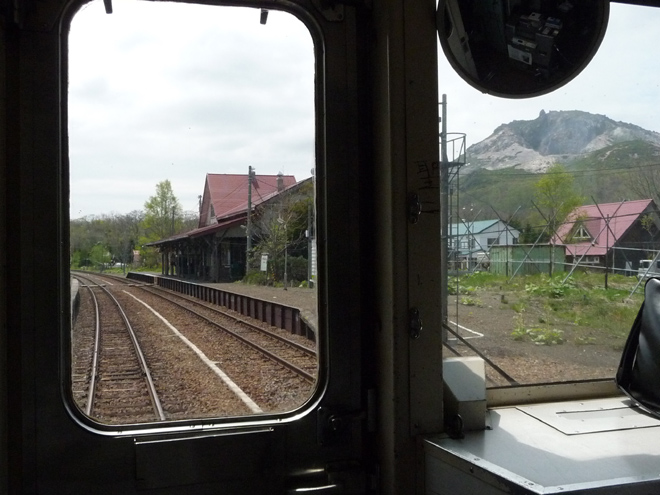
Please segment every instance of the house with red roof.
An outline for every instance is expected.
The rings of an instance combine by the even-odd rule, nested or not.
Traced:
[[[660,219],[657,206],[652,199],[638,200],[580,206],[571,212],[552,238],[550,243],[565,246],[567,263],[598,267],[611,267],[615,272],[630,274],[637,271],[640,260],[654,257],[654,252],[660,248]]]
[[[260,175],[252,172],[251,179],[248,174],[207,174],[200,202],[200,211],[198,227],[191,231],[148,244],[159,249],[161,256],[163,275],[172,275],[216,282],[237,280],[243,277],[246,269],[248,211],[252,218],[259,210],[299,191],[304,184],[311,182],[312,178],[297,182],[293,175]]]

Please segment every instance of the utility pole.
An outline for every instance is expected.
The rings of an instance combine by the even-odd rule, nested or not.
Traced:
[[[284,290],[287,290],[288,282],[287,276],[288,254],[288,240],[287,223],[289,223],[285,221],[284,224],[285,239],[284,256],[285,254],[284,261]]]
[[[248,177],[248,192],[247,215],[246,236],[247,240],[246,257],[245,264],[246,262],[246,267],[245,274],[247,275],[248,271],[248,267],[251,249],[252,248],[251,235],[251,217],[252,195],[252,180],[254,171],[251,166],[249,166]]]
[[[609,235],[610,227],[609,229],[610,216],[607,214],[606,221],[607,230],[606,235],[606,242],[605,265],[605,290],[609,289],[608,288],[608,283],[609,261]]]
[[[307,269],[307,287],[312,287],[312,261],[313,263],[312,254],[312,224],[311,222],[312,218],[311,209],[311,205],[308,204],[307,213],[307,250],[308,256]]]
[[[284,220],[280,215],[277,220],[279,224],[283,226],[284,230],[285,237],[284,256],[284,290],[287,290],[288,281],[287,278],[287,267],[288,237],[287,226],[288,220]]]

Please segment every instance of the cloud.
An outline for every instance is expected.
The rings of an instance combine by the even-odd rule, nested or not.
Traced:
[[[267,25],[259,25],[259,10],[131,0],[113,0],[114,14],[106,15],[100,0],[87,4],[73,20],[70,38],[69,125],[73,218],[77,209],[89,212],[126,211],[141,207],[159,180],[170,179],[181,202],[194,206],[202,191],[205,173],[246,173],[248,165],[265,174],[288,173],[304,179],[314,165],[314,62],[312,37],[302,23],[291,15],[271,10]],[[511,100],[484,95],[467,84],[453,71],[441,52],[439,56],[439,95],[448,94],[448,131],[467,133],[467,145],[486,139],[502,122],[535,119],[541,110],[584,110],[660,132],[654,110],[660,106],[657,76],[660,71],[660,60],[648,54],[660,41],[660,9],[612,3],[609,27],[601,48],[589,66],[570,84],[548,95],[524,100]],[[121,186],[111,181],[119,177]]]
[[[271,12],[266,26],[259,25],[259,10],[117,0],[113,15],[104,14],[101,2],[93,2],[79,13],[72,24],[70,44],[69,124],[72,197],[71,215],[74,219],[79,211],[102,213],[104,208],[119,210],[140,208],[157,182],[168,177],[182,202],[194,203],[202,192],[206,173],[246,173],[249,165],[255,166],[260,173],[290,172],[302,180],[314,165],[314,54],[311,36],[301,22],[287,13]],[[133,185],[129,188],[120,187],[105,178],[109,174]],[[92,199],[96,201],[85,206],[75,206]]]

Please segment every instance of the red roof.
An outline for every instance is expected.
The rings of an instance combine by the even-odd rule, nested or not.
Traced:
[[[154,242],[147,245],[157,245],[183,239],[201,236],[242,224],[247,216],[248,190],[247,174],[243,175],[233,174],[207,174],[199,222],[199,227],[191,231]],[[277,186],[278,175],[255,175],[253,179],[251,205],[253,209],[257,206],[285,191],[301,184],[307,180],[297,183],[294,176],[281,176],[283,188],[280,192]],[[212,205],[213,209],[209,211]]]
[[[204,195],[209,194],[216,218],[220,219],[238,213],[247,212],[248,192],[248,174],[207,174]],[[252,183],[252,207],[258,205],[278,191],[277,185],[278,175],[254,175]],[[296,181],[294,176],[282,175],[283,188],[295,185]]]
[[[566,244],[566,255],[580,256],[584,254],[599,256],[607,255],[607,249],[615,245],[641,215],[648,210],[656,208],[652,199],[640,200],[580,206],[571,212],[566,221],[561,225],[556,234],[552,239],[552,243],[561,244],[574,232],[574,227],[578,221],[587,230],[592,240],[576,243]],[[605,226],[609,217],[609,229]]]

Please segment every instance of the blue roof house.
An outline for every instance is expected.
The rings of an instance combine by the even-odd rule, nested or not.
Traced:
[[[498,245],[516,245],[520,236],[520,231],[500,220],[465,221],[449,224],[447,233],[448,237],[449,258],[456,261],[461,260],[482,262],[488,260],[488,256],[491,246]]]

